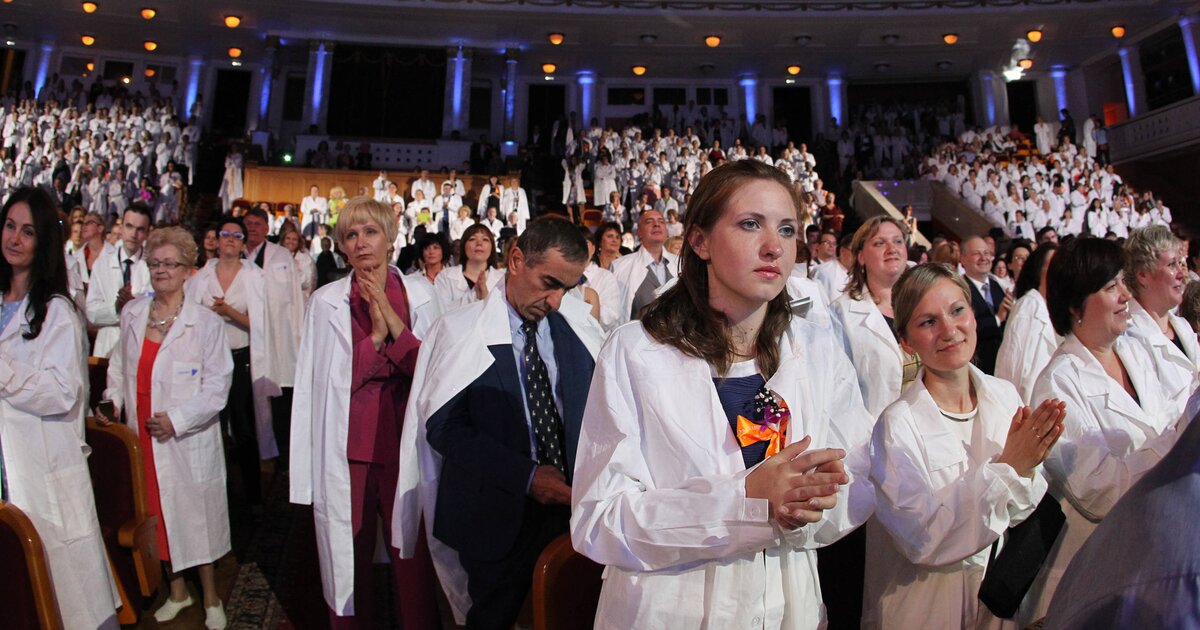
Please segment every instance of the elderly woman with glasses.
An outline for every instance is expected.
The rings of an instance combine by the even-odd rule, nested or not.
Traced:
[[[261,504],[260,443],[274,444],[269,396],[280,394],[269,380],[271,356],[269,338],[272,322],[266,313],[266,275],[253,260],[241,257],[246,231],[243,219],[230,215],[218,220],[218,258],[211,259],[186,284],[187,299],[211,310],[223,319],[234,364],[232,380],[222,418],[234,438],[235,457],[240,469],[246,501],[253,507]]]
[[[225,613],[216,589],[213,562],[231,550],[226,488],[226,473],[218,414],[226,402],[233,370],[225,328],[219,316],[186,297],[185,282],[193,269],[197,251],[193,236],[180,227],[155,229],[145,246],[154,294],[131,301],[121,313],[119,342],[112,355],[105,398],[113,402],[113,422],[124,408],[126,420],[139,436],[151,514],[159,515],[158,536],[159,557],[169,566],[170,596],[154,614],[159,623],[169,621],[194,603],[181,574],[186,568],[197,567],[202,590],[206,629],[225,628]]]

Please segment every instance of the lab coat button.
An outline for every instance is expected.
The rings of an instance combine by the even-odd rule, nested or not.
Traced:
[[[755,627],[761,627],[762,621],[760,617],[755,617],[752,621],[752,625]]]

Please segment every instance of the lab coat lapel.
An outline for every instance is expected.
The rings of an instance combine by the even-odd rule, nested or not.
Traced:
[[[17,306],[16,314],[12,316],[8,324],[0,334],[0,343],[6,342],[15,335],[23,328],[28,325],[26,312],[28,307],[28,295]]]
[[[882,341],[885,346],[892,350],[896,357],[898,364],[904,365],[904,358],[900,351],[899,346],[883,315],[875,305],[869,293],[864,293],[862,300],[849,300],[849,312],[854,313],[856,321],[848,323],[848,327],[856,325],[865,327]]]
[[[126,335],[133,340],[133,348],[137,349],[139,353],[142,346],[148,317],[149,307],[152,300],[148,299],[138,299],[127,303],[126,308],[132,309],[123,334]],[[114,351],[118,351],[120,347],[114,345]]]
[[[353,345],[351,328],[350,305],[350,285],[353,272],[337,281],[338,289],[324,293],[323,297],[334,309],[334,314],[330,319],[331,326],[337,338],[343,345],[347,354],[352,356],[352,349]]]
[[[1121,387],[1121,385],[1110,378],[1094,355],[1073,335],[1069,335],[1063,346],[1065,350],[1081,359],[1083,364],[1079,374],[1080,386],[1089,398],[1103,396],[1105,409],[1109,412],[1119,414],[1138,426],[1145,426],[1145,413]],[[1144,389],[1145,381],[1142,375],[1135,375],[1136,371],[1142,367],[1135,362],[1130,362],[1128,351],[1119,347],[1120,339],[1114,346],[1134,386],[1140,397],[1158,395]]]
[[[187,328],[195,325],[196,321],[197,309],[201,307],[193,302],[185,299],[177,320],[168,331],[160,347],[160,352],[165,350],[182,336]],[[148,317],[149,309],[152,300],[147,300],[146,316]],[[144,332],[146,325],[144,320],[141,326],[135,327]],[[140,348],[141,342],[139,337],[137,347]],[[136,319],[141,320],[140,316]]]

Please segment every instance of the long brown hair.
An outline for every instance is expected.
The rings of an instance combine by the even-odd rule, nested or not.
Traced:
[[[850,247],[854,257],[854,261],[845,290],[851,299],[861,300],[867,285],[867,272],[865,266],[858,260],[858,256],[865,248],[867,243],[879,230],[883,223],[889,223],[898,228],[907,241],[909,234],[908,228],[903,222],[888,215],[878,215],[864,222],[854,234]]]
[[[684,218],[684,238],[678,282],[644,309],[641,321],[648,334],[657,341],[675,348],[687,355],[705,360],[721,375],[727,373],[735,353],[728,331],[729,323],[724,314],[710,307],[707,263],[692,250],[690,236],[695,230],[710,231],[723,212],[729,200],[738,189],[751,181],[760,180],[775,182],[787,190],[799,221],[799,207],[788,177],[777,169],[756,160],[741,160],[722,164],[701,178]],[[756,364],[760,372],[768,378],[777,370],[780,360],[779,340],[790,323],[789,297],[785,289],[769,301],[765,318],[756,340]]]

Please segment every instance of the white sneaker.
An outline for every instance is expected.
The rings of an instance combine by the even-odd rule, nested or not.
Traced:
[[[154,614],[155,619],[160,623],[169,621],[174,619],[180,611],[192,605],[194,601],[189,593],[186,599],[179,601],[172,600],[169,596],[165,602]]]
[[[205,627],[209,630],[222,630],[226,629],[227,621],[223,605],[220,601],[215,607],[205,607]]]

